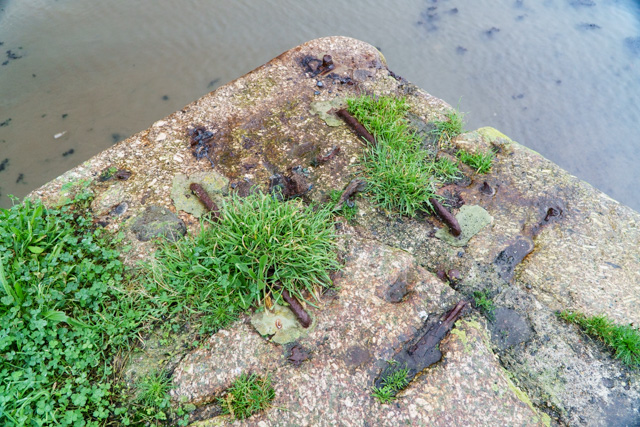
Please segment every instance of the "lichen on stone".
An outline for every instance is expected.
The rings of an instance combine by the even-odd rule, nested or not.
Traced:
[[[219,203],[227,191],[229,180],[220,174],[214,171],[204,171],[202,172],[197,172],[189,176],[182,174],[175,175],[172,184],[171,197],[177,210],[181,210],[185,212],[189,213],[198,218],[202,216],[206,211],[205,207],[191,191],[189,187],[191,183],[199,183],[209,195],[215,203]]]
[[[492,222],[493,219],[485,209],[477,205],[470,206],[466,205],[461,207],[459,212],[456,216],[462,231],[460,236],[456,237],[451,234],[448,229],[442,228],[436,232],[436,236],[454,247],[461,247],[466,245],[471,238]]]

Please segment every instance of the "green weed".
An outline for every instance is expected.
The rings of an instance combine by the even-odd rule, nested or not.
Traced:
[[[222,406],[223,414],[230,414],[237,419],[241,420],[249,417],[253,414],[268,408],[270,403],[275,397],[275,391],[271,385],[271,381],[269,375],[265,378],[260,377],[255,374],[242,374],[231,386],[226,392],[224,396],[218,399],[218,403]]]
[[[470,153],[464,150],[459,150],[457,156],[461,161],[469,166],[474,169],[477,173],[486,174],[491,170],[493,158],[493,154],[491,152],[487,153],[475,153],[477,154]]]
[[[458,110],[453,110],[445,113],[446,120],[433,122],[435,127],[430,133],[440,141],[445,141],[447,142],[464,132],[463,127],[464,127],[463,116]]]
[[[162,421],[167,420],[171,405],[169,393],[171,386],[171,381],[167,373],[162,370],[154,370],[141,378],[135,383],[136,393],[134,399],[137,410],[137,419],[148,423],[156,421]]]
[[[297,200],[282,202],[266,194],[254,194],[243,199],[234,196],[222,206],[221,222],[207,226],[207,219],[199,235],[174,243],[164,243],[157,255],[153,270],[153,279],[148,286],[151,293],[157,294],[164,304],[168,305],[173,314],[181,313],[187,316],[197,314],[208,331],[216,330],[235,318],[238,313],[263,300],[266,295],[273,295],[277,302],[280,298],[279,285],[300,299],[304,299],[303,290],[315,295],[317,286],[327,286],[331,284],[329,272],[338,268],[330,208],[305,207]]]
[[[373,387],[372,392],[372,396],[377,399],[379,403],[384,404],[394,400],[397,393],[405,388],[408,384],[408,369],[400,369],[382,380],[382,387]]]
[[[442,182],[446,183],[455,181],[463,176],[458,166],[458,163],[446,157],[440,157],[434,164],[434,173]]]
[[[489,320],[493,320],[494,318],[495,305],[490,296],[487,290],[477,291],[473,292],[474,303],[475,307],[479,309]]]
[[[54,209],[47,208],[39,202],[26,201],[9,209],[0,210],[0,327],[0,404],[0,424],[22,424],[34,422],[41,424],[81,424],[89,420],[104,422],[116,409],[111,399],[114,371],[108,361],[116,349],[127,345],[140,321],[140,315],[128,322],[117,309],[106,313],[104,307],[116,304],[122,295],[123,268],[114,245],[119,241],[92,227],[91,219],[72,205]],[[83,196],[80,201],[85,202],[89,199]]]
[[[563,311],[557,314],[561,319],[576,324],[587,334],[600,340],[608,347],[612,350],[616,358],[629,367],[640,368],[640,331],[630,325],[617,325],[610,319],[604,315],[589,317],[581,313],[577,313],[568,311]]]
[[[373,134],[377,141],[376,145],[367,146],[361,163],[366,177],[370,196],[379,207],[389,212],[395,212],[412,217],[419,211],[431,206],[429,199],[434,197],[436,180],[433,173],[433,161],[426,150],[422,149],[422,143],[405,118],[409,108],[404,98],[362,96],[358,98],[347,100],[349,112],[355,117]]]

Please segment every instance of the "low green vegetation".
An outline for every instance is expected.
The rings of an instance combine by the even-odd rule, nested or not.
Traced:
[[[464,150],[459,150],[457,156],[461,161],[469,166],[474,169],[477,173],[484,174],[488,173],[491,169],[493,160],[493,153],[490,152],[486,153],[471,153]]]
[[[163,370],[155,370],[141,377],[136,383],[136,394],[134,400],[138,410],[139,420],[148,423],[152,423],[155,421],[166,421],[168,413],[171,407],[171,400],[169,394],[171,387],[171,381],[169,375]]]
[[[383,378],[381,387],[373,387],[372,391],[372,395],[379,403],[384,404],[388,403],[394,400],[397,393],[405,388],[408,384],[408,368],[397,370],[387,377]]]
[[[462,177],[462,173],[458,167],[458,163],[446,157],[441,157],[436,161],[434,163],[434,172],[436,176],[444,183],[448,183],[456,181]]]
[[[22,425],[33,423],[40,424],[80,425],[89,420],[103,424],[110,416],[127,414],[126,405],[114,397],[115,373],[109,361],[115,353],[130,346],[135,331],[148,312],[132,310],[125,298],[124,270],[114,246],[118,240],[92,228],[91,218],[83,214],[82,210],[88,198],[83,195],[75,200],[77,204],[50,210],[38,202],[27,201],[0,212],[0,341],[0,423]]]
[[[316,296],[317,288],[331,285],[329,272],[338,268],[330,208],[305,207],[299,200],[281,202],[269,195],[257,193],[242,199],[234,195],[223,206],[220,222],[208,226],[206,219],[200,234],[172,243],[164,242],[153,264],[153,290],[170,309],[172,314],[197,315],[207,332],[215,331],[235,318],[238,313],[262,301],[267,295],[279,302],[281,288],[300,299],[305,299],[303,291]]]
[[[218,399],[218,404],[220,404],[224,414],[230,414],[237,419],[241,420],[249,417],[255,413],[264,410],[269,407],[270,403],[275,397],[275,391],[272,387],[270,377],[263,378],[255,374],[243,374],[234,381],[234,382],[224,395]]]
[[[431,133],[435,137],[440,141],[444,141],[447,142],[464,132],[463,126],[464,128],[463,115],[458,110],[448,111],[445,115],[446,120],[432,122],[435,126]]]
[[[164,337],[181,329],[188,320],[198,333],[212,333],[236,319],[240,312],[263,301],[267,295],[278,301],[281,288],[302,300],[309,293],[315,297],[320,287],[330,285],[329,272],[337,268],[331,208],[305,207],[300,201],[280,202],[268,195],[256,194],[243,199],[232,197],[222,206],[220,223],[204,223],[200,234],[175,242],[159,241],[154,261],[142,267],[137,274],[127,273],[119,260],[120,238],[95,227],[87,209],[91,196],[81,191],[73,202],[59,208],[47,208],[40,203],[28,201],[0,211],[0,382],[0,425],[100,425],[114,423],[121,425],[185,425],[189,418],[182,407],[172,407],[168,396],[170,377],[161,370],[141,377],[130,390],[122,381],[117,361],[136,349],[139,339],[157,328]]]
[[[473,294],[474,302],[474,306],[480,310],[489,320],[493,320],[494,318],[495,305],[489,293],[486,289],[482,291],[475,291]]]
[[[433,162],[427,151],[422,148],[422,142],[411,127],[405,117],[409,107],[404,98],[362,96],[358,98],[347,100],[349,112],[373,134],[377,141],[377,145],[370,145],[365,148],[364,156],[361,164],[368,183],[369,195],[378,206],[388,212],[410,216],[414,216],[419,211],[431,206],[429,199],[435,197],[436,181]]]
[[[567,311],[563,311],[557,314],[563,320],[576,324],[587,334],[601,341],[612,350],[614,356],[627,366],[634,368],[640,368],[640,331],[636,328],[630,325],[620,325],[616,324],[605,315],[594,316],[590,317],[580,313]]]
[[[332,190],[329,194],[329,202],[334,212],[341,215],[348,221],[352,221],[356,217],[358,210],[357,206],[354,202],[350,207],[348,203],[344,203],[341,207],[337,208],[337,204],[341,198],[342,192],[338,190]]]

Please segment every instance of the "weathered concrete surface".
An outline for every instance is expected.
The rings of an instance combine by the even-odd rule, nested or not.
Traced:
[[[606,314],[618,322],[640,324],[640,214],[617,203],[534,152],[488,127],[461,136],[440,150],[452,154],[458,146],[472,151],[493,148],[499,151],[490,175],[477,175],[467,170],[467,179],[445,189],[459,194],[466,205],[483,207],[493,219],[462,247],[455,247],[434,235],[443,226],[435,217],[390,218],[360,197],[354,227],[342,224],[345,267],[336,280],[340,290],[313,312],[317,327],[299,342],[312,353],[297,369],[286,362],[286,348],[266,341],[250,325],[247,318],[210,338],[209,345],[185,356],[174,372],[175,395],[205,407],[242,371],[271,373],[277,394],[273,408],[244,422],[250,425],[395,425],[403,423],[430,425],[527,425],[541,422],[576,425],[640,425],[640,377],[611,358],[606,349],[556,318],[554,311],[567,308],[590,314]],[[285,53],[247,75],[207,95],[72,170],[31,194],[53,204],[67,191],[68,183],[87,181],[96,196],[91,208],[109,230],[123,230],[134,247],[125,261],[131,264],[153,252],[153,242],[139,242],[130,227],[149,205],[161,205],[177,213],[191,231],[198,229],[195,216],[176,209],[170,193],[175,175],[211,171],[230,181],[229,191],[248,192],[254,184],[265,190],[271,175],[299,166],[306,169],[313,188],[306,197],[323,203],[329,190],[343,188],[358,172],[357,162],[363,145],[348,128],[330,120],[327,103],[337,106],[347,97],[363,93],[406,96],[414,121],[425,127],[450,107],[388,71],[382,55],[369,44],[346,38],[334,37],[311,41]],[[485,330],[485,319],[469,313],[440,346],[445,358],[413,381],[392,405],[379,405],[370,395],[370,386],[387,362],[423,323],[420,313],[440,313],[477,290],[487,290],[501,310],[501,325],[491,325],[492,335]],[[200,125],[213,133],[207,157],[193,157],[203,146],[191,147],[188,131]],[[385,290],[404,270],[411,292],[397,303],[389,302]],[[436,280],[429,271],[459,269],[462,278],[452,288]],[[100,182],[99,173],[110,167],[132,172],[129,178]],[[331,73],[315,74],[324,54],[331,54],[336,67]],[[313,167],[316,156],[328,153],[336,145],[342,150],[332,161]],[[220,417],[210,423],[225,423],[230,420]],[[509,331],[523,338],[509,340]]]
[[[205,402],[218,395],[242,372],[278,373],[272,378],[276,392],[275,409],[249,420],[246,424],[327,426],[388,425],[534,425],[541,421],[536,412],[519,399],[513,386],[488,347],[488,339],[481,323],[462,321],[440,349],[447,355],[440,365],[426,370],[393,405],[381,405],[371,397],[371,387],[375,378],[401,345],[410,339],[421,326],[427,313],[441,313],[455,303],[459,295],[417,264],[414,258],[406,253],[369,240],[362,240],[354,236],[345,236],[347,248],[345,256],[346,264],[334,281],[340,293],[324,298],[317,314],[317,329],[297,343],[310,352],[310,360],[297,367],[287,363],[285,350],[262,339],[245,324],[231,331],[220,332],[211,338],[209,349],[199,349],[185,358],[173,374],[178,387],[173,392],[177,396],[187,396],[191,402]],[[386,302],[384,292],[399,280],[404,280],[408,284],[405,299],[399,303]]]

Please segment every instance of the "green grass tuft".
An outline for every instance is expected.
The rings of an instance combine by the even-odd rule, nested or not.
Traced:
[[[235,195],[222,206],[220,222],[203,227],[199,235],[173,243],[165,243],[158,254],[153,270],[152,292],[161,294],[166,304],[171,305],[174,314],[198,314],[200,320],[210,331],[218,329],[236,317],[237,313],[258,303],[270,294],[278,301],[280,297],[279,285],[296,297],[304,300],[303,290],[315,295],[317,286],[324,287],[331,285],[330,271],[339,268],[336,257],[331,209],[327,207],[319,209],[303,206],[299,200],[283,202],[265,194],[254,194],[242,199]]]
[[[409,108],[404,98],[362,96],[358,98],[347,100],[349,112],[373,134],[378,143],[374,146],[366,146],[361,165],[368,184],[368,194],[379,207],[389,212],[394,212],[413,217],[417,212],[431,206],[429,199],[435,196],[435,183],[433,161],[422,147],[422,143],[405,118]]]
[[[494,318],[495,305],[490,296],[487,290],[477,291],[473,292],[474,303],[475,307],[479,309],[489,320],[493,320]]]
[[[447,183],[456,181],[462,177],[462,173],[458,167],[458,163],[446,157],[440,157],[434,164],[434,173],[442,182]]]
[[[445,141],[447,142],[456,137],[464,132],[463,114],[456,110],[445,113],[446,120],[433,122],[435,127],[430,133],[440,141]]]
[[[640,330],[629,325],[617,325],[610,319],[604,315],[589,317],[581,313],[577,313],[568,311],[563,311],[557,314],[561,319],[576,324],[587,334],[600,340],[614,352],[614,356],[627,366],[635,368],[640,368]]]
[[[249,375],[243,374],[235,380],[224,396],[218,399],[218,403],[222,406],[223,414],[230,414],[238,420],[246,419],[255,413],[264,410],[269,407],[270,403],[275,397],[275,391],[271,385],[270,377],[263,378],[253,374]]]
[[[155,421],[166,421],[168,417],[168,411],[171,406],[171,399],[169,393],[171,386],[171,380],[165,371],[161,370],[156,370],[149,373],[138,380],[135,385],[136,388],[135,403],[138,408],[137,415],[138,421],[148,423],[152,423]]]
[[[384,404],[388,403],[394,400],[398,392],[405,388],[408,384],[408,369],[400,369],[382,380],[382,387],[373,387],[372,392],[372,396],[377,399],[379,403]]]
[[[489,172],[492,167],[493,157],[493,153],[475,153],[477,154],[470,153],[464,150],[459,150],[457,156],[461,161],[469,166],[474,169],[478,173],[485,174]]]

